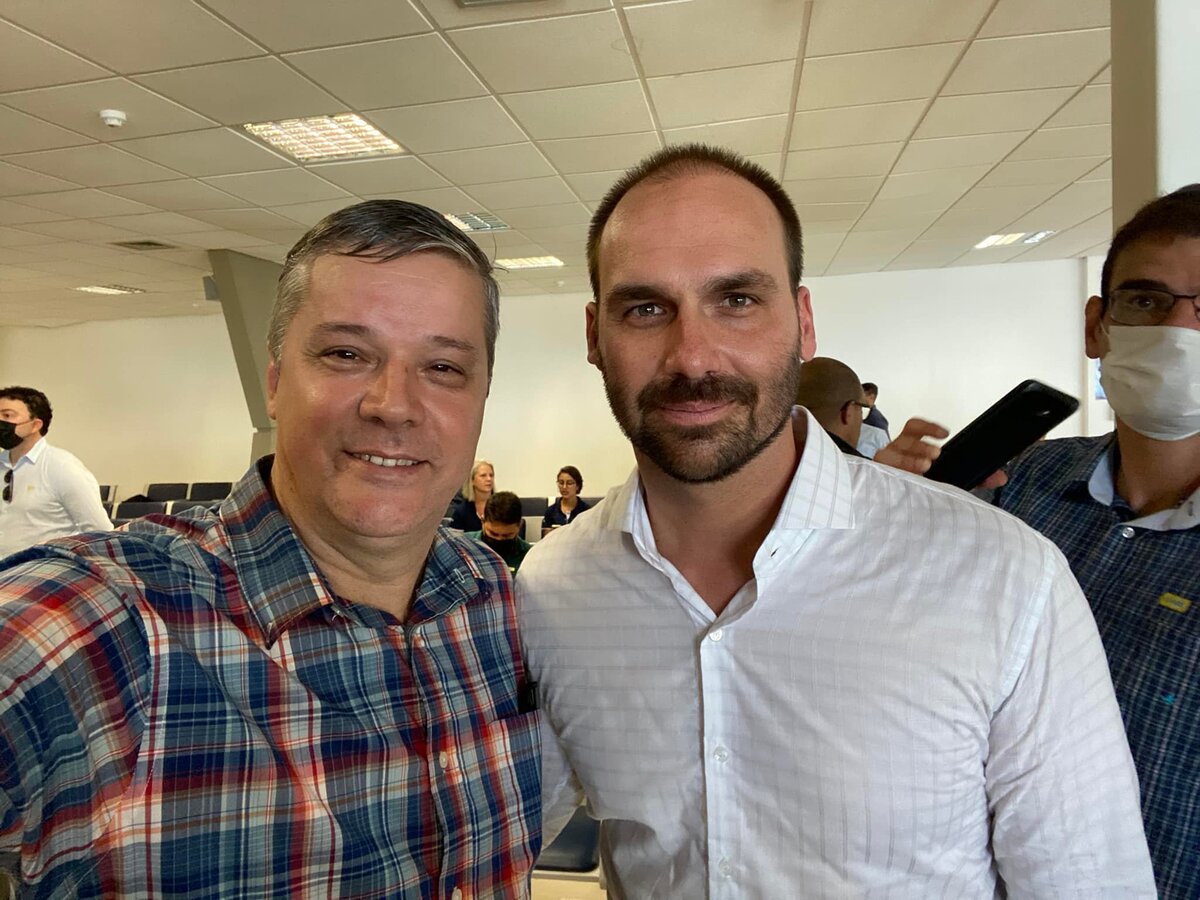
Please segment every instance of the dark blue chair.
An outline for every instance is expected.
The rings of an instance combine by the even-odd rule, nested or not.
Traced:
[[[589,816],[584,807],[579,807],[567,825],[549,847],[544,848],[536,864],[538,870],[565,872],[592,872],[599,864],[599,822]]]

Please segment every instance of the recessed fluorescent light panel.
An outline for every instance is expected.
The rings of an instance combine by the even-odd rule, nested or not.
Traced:
[[[291,157],[304,162],[326,161],[387,155],[406,154],[405,148],[382,133],[356,113],[261,123],[250,123],[243,126],[249,133]]]
[[[467,232],[476,232],[499,231],[509,229],[509,225],[497,217],[489,213],[481,212],[477,213],[470,213],[444,214],[445,218],[461,230]]]
[[[1026,233],[1009,233],[1011,234],[993,235],[989,236],[975,245],[975,249],[985,249],[991,247],[1005,246],[1014,243],[1024,237]]]
[[[1029,235],[1023,239],[1022,244],[1036,244],[1055,234],[1056,232],[1052,230],[1044,230]]]
[[[76,287],[72,290],[96,294],[111,295],[141,294],[146,292],[145,290],[129,286],[114,284],[107,285],[92,285]]]
[[[503,258],[495,260],[495,265],[499,268],[510,270],[515,269],[526,269],[539,268],[562,267],[564,264],[562,260],[553,256],[543,256],[541,257]]]

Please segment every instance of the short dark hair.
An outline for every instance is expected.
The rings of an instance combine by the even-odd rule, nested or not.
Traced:
[[[512,525],[520,523],[522,519],[522,507],[520,499],[515,493],[507,491],[493,493],[485,505],[483,520],[505,525]]]
[[[587,263],[594,297],[599,299],[599,246],[604,229],[619,202],[632,189],[644,181],[667,181],[677,176],[715,170],[724,170],[747,181],[765,194],[778,212],[782,221],[792,291],[799,286],[803,271],[803,242],[801,225],[791,199],[777,180],[761,166],[730,150],[705,144],[690,143],[669,146],[654,153],[626,172],[614,183],[596,209],[590,223],[587,242]]]
[[[557,474],[567,474],[576,482],[577,491],[581,491],[583,487],[583,478],[578,468],[570,465],[562,467]]]
[[[1105,309],[1107,307],[1114,268],[1119,255],[1132,244],[1146,237],[1200,237],[1200,183],[1193,183],[1150,201],[1139,209],[1132,218],[1118,229],[1114,236],[1105,259],[1101,274],[1101,296]]]
[[[45,437],[49,429],[52,418],[52,408],[46,395],[39,390],[23,386],[10,386],[0,390],[0,399],[16,400],[22,402],[27,408],[32,418],[40,419],[42,423],[40,434]]]
[[[457,259],[480,276],[485,294],[485,334],[489,379],[493,371],[495,345],[499,329],[499,290],[490,260],[470,237],[453,225],[440,213],[418,204],[400,200],[381,199],[362,202],[346,207],[325,217],[298,241],[288,253],[279,277],[276,300],[271,315],[267,339],[271,359],[279,363],[285,333],[299,309],[309,288],[312,264],[323,255],[343,255],[385,262],[420,252],[438,252]]]
[[[865,393],[877,396],[878,394],[878,386],[872,382],[863,382],[862,387]]]

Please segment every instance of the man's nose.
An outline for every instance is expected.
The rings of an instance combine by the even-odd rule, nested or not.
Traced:
[[[389,360],[382,363],[374,374],[360,404],[360,414],[365,418],[374,419],[390,427],[419,423],[424,417],[423,402],[421,398],[419,375],[412,367],[400,361]]]

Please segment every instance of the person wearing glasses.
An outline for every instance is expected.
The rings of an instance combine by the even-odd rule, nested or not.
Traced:
[[[113,526],[101,503],[97,479],[75,455],[61,448],[50,445],[45,438],[52,419],[51,405],[43,392],[29,387],[11,386],[0,390],[0,468],[3,472],[3,501],[0,505],[0,557],[57,538],[80,533],[111,530]]]
[[[557,475],[557,486],[560,497],[549,505],[543,517],[542,536],[545,537],[551,530],[569,524],[581,513],[592,507],[580,498],[579,494],[583,486],[583,478],[578,468],[568,465],[561,468]]]
[[[842,452],[851,456],[866,457],[857,449],[864,420],[864,413],[868,408],[863,387],[856,373],[845,363],[829,357],[814,357],[800,367],[796,404],[808,409]]]
[[[1086,301],[1086,355],[1101,360],[1101,382],[1116,419],[1115,432],[1102,436],[1042,441],[1011,465],[1007,484],[990,495],[993,502],[1050,537],[1066,556],[1091,605],[1104,643],[1140,781],[1143,816],[1160,894],[1165,898],[1200,898],[1200,690],[1200,436],[1200,184],[1193,184],[1150,202],[1116,232],[1102,269],[1100,294]]]

